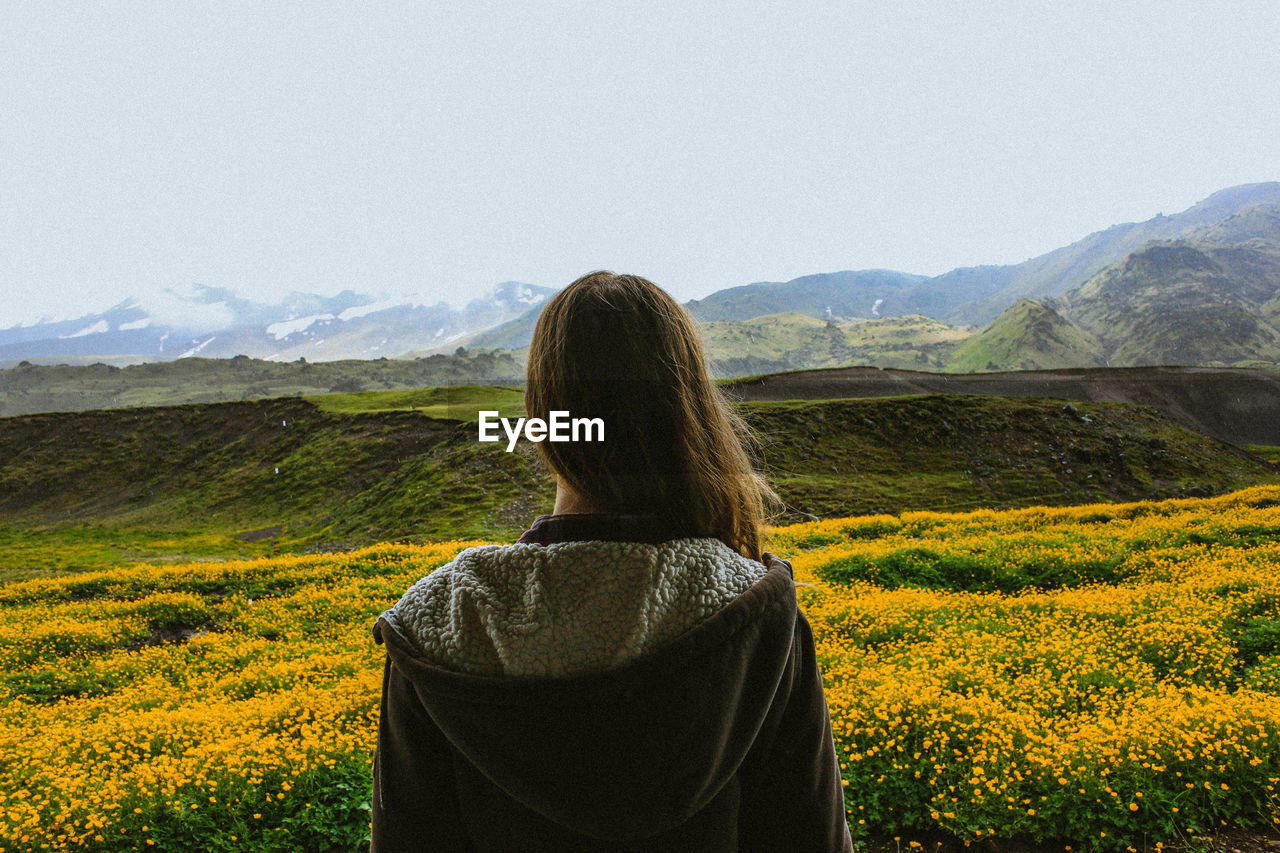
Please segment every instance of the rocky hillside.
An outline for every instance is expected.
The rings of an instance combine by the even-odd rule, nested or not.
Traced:
[[[951,323],[986,324],[1019,299],[1060,296],[1083,284],[1099,272],[1153,241],[1180,239],[1197,233],[1258,206],[1280,204],[1280,182],[1267,182],[1233,187],[1216,192],[1187,210],[1168,216],[1162,214],[1143,222],[1119,224],[1089,235],[1079,241],[1016,265],[960,269],[944,274],[917,288],[911,295],[915,301],[911,308]],[[936,310],[923,310],[926,299],[936,303]],[[977,296],[971,295],[980,288],[987,291]]]
[[[1018,302],[960,348],[947,364],[953,370],[1018,369],[1074,365],[1223,365],[1280,362],[1280,205],[1258,205],[1179,240],[1150,242],[1057,299]]]
[[[1259,241],[1254,245],[1234,245],[1197,240],[1153,244],[1104,271],[1064,298],[1064,312],[1099,341],[1106,358],[1114,365],[1170,364],[1227,364],[1251,361],[1280,362],[1280,327],[1276,324],[1280,295],[1280,241]]]

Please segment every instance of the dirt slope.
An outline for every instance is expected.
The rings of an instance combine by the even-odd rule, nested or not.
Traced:
[[[993,395],[1015,397],[1041,397],[1089,401],[1138,403],[1154,407],[1175,422],[1207,436],[1238,445],[1280,445],[1280,377],[1259,370],[1192,367],[1093,368],[975,374],[938,374],[892,369],[857,367],[783,373],[741,380],[724,386],[734,399],[751,400],[822,399],[893,396],[928,393]]]

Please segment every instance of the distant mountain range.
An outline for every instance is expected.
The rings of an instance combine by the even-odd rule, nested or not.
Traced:
[[[186,292],[169,291],[149,304],[130,298],[103,312],[70,320],[22,325],[0,331],[0,361],[139,363],[193,357],[229,358],[240,355],[281,361],[359,359],[402,356],[409,350],[444,346],[477,330],[499,325],[543,304],[554,289],[517,282],[505,282],[458,310],[443,302],[428,306],[404,300],[381,300],[349,290],[330,297],[295,292],[277,304],[254,302],[226,289],[197,285]]]
[[[712,355],[726,375],[859,364],[955,371],[1118,365],[1280,363],[1280,263],[1280,182],[1247,185],[1220,191],[1182,213],[1114,226],[1019,265],[960,268],[933,278],[885,270],[849,271],[812,275],[785,282],[763,282],[723,290],[685,304],[705,326]],[[518,351],[528,345],[538,309],[504,324],[461,339],[466,346]]]
[[[1164,364],[1280,363],[1280,181],[1226,188],[1179,214],[1113,226],[1019,265],[964,267],[932,278],[882,269],[813,274],[785,282],[761,282],[723,290],[685,304],[703,324],[711,353],[722,375],[859,364],[957,371]],[[252,302],[224,289],[198,287],[154,307],[130,299],[99,315],[0,330],[0,364],[103,361],[115,363],[242,355],[275,360],[410,358],[452,353],[457,349],[506,350],[521,358],[552,288],[507,281],[462,309],[378,300],[348,290],[331,298],[297,293],[275,306]]]

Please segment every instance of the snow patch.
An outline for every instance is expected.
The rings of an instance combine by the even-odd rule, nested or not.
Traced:
[[[208,303],[199,301],[200,293],[194,288],[179,289],[167,288],[162,292],[148,297],[143,307],[156,324],[189,332],[215,332],[231,326],[235,323],[235,312],[224,300]]]
[[[516,300],[526,304],[533,305],[542,302],[545,298],[545,294],[534,294],[530,287],[521,287],[517,293]]]
[[[118,325],[117,331],[125,331],[142,329],[147,327],[151,324],[151,320],[148,316],[144,318],[124,323]]]
[[[351,320],[366,316],[370,314],[399,307],[405,307],[404,302],[394,301],[381,301],[362,306],[353,307],[343,310],[337,315],[337,319],[345,322]]]
[[[464,330],[451,335],[445,338],[440,343],[441,345],[449,343],[465,337],[468,333]],[[443,329],[440,330],[442,333]]]
[[[185,358],[194,356],[204,349],[210,343],[215,340],[216,336],[212,336],[198,345],[180,355],[179,358]]]
[[[271,324],[266,327],[266,332],[278,340],[305,329],[318,322],[331,321],[336,317],[332,314],[318,314]]]
[[[98,321],[74,333],[66,335],[60,336],[60,339],[68,339],[103,333],[109,331],[109,323],[105,320],[98,320]]]

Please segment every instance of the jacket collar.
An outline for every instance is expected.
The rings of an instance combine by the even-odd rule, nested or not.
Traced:
[[[682,523],[662,518],[655,514],[589,513],[541,514],[517,540],[517,544],[535,544],[546,545],[569,541],[634,541],[654,544],[673,539],[702,536],[690,523]]]

